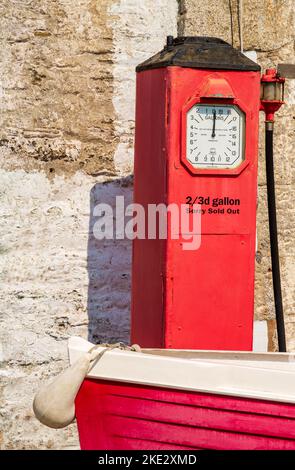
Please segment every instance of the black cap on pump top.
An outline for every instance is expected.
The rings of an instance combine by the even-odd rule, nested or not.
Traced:
[[[189,68],[227,70],[252,71],[260,71],[260,66],[251,60],[239,51],[226,42],[218,38],[210,37],[181,37],[173,38],[173,36],[167,36],[167,43],[162,51],[159,52],[136,67],[137,72],[146,70],[171,66],[176,66]]]

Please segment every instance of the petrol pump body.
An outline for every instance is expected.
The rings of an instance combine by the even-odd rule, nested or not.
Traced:
[[[134,239],[133,246],[132,316],[131,340],[145,347],[157,347],[199,349],[252,350],[254,296],[254,268],[256,233],[257,171],[260,67],[224,42],[215,38],[177,38],[168,42],[165,49],[138,67],[137,72],[134,203],[142,204],[147,210],[148,204],[186,204],[188,210],[192,210],[195,203],[201,211],[201,244],[197,250],[183,250],[183,239],[173,239],[169,230],[167,239]]]

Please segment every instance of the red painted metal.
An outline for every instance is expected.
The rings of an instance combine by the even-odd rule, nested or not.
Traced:
[[[86,379],[83,384],[76,398],[76,413],[81,449],[88,450],[123,450],[131,449],[158,450],[182,449],[269,450],[295,450],[295,405],[268,401],[156,388],[152,387]]]
[[[234,93],[231,87],[226,79],[219,73],[214,73],[209,76],[200,92],[200,98],[226,99],[234,99]]]
[[[252,350],[254,287],[254,270],[256,223],[257,162],[260,73],[256,72],[198,70],[173,66],[165,68],[144,71],[137,74],[134,202],[143,205],[165,203],[185,204],[190,196],[197,204],[204,197],[202,207],[207,212],[202,216],[201,247],[194,251],[183,251],[182,240],[172,240],[169,231],[167,240],[134,239],[133,248],[132,325],[131,340],[145,347],[159,347],[197,349]],[[241,108],[246,116],[245,160],[240,167],[232,170],[196,170],[184,161],[185,138],[182,126],[184,113],[189,106],[198,101],[214,103],[232,103]],[[212,93],[216,95],[218,80],[225,98],[212,98]],[[234,207],[229,204],[230,199],[239,200],[240,204]],[[219,205],[214,206],[213,199],[219,199]]]

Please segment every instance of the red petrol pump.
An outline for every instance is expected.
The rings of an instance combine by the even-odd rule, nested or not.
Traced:
[[[256,233],[258,128],[260,104],[260,66],[219,38],[185,37],[174,38],[168,35],[167,44],[163,50],[137,67],[134,202],[147,209],[149,204],[185,204],[190,211],[197,204],[201,214],[200,246],[195,250],[184,250],[182,240],[173,238],[170,229],[166,239],[135,239],[133,243],[133,268],[131,341],[146,347],[158,347],[196,349],[252,350],[254,287],[254,268]]]

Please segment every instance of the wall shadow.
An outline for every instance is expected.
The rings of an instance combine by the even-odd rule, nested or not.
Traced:
[[[133,177],[129,176],[107,182],[95,184],[90,193],[90,213],[88,237],[87,262],[88,278],[88,298],[87,302],[88,318],[88,340],[96,344],[103,342],[113,343],[120,341],[129,344],[130,321],[131,277],[131,266],[132,242],[127,239],[98,240],[94,237],[93,230],[94,225],[98,218],[93,216],[94,207],[98,204],[105,203],[115,208],[116,196],[124,196],[125,207],[132,202],[133,190]],[[114,228],[115,226],[115,210],[114,212]]]

